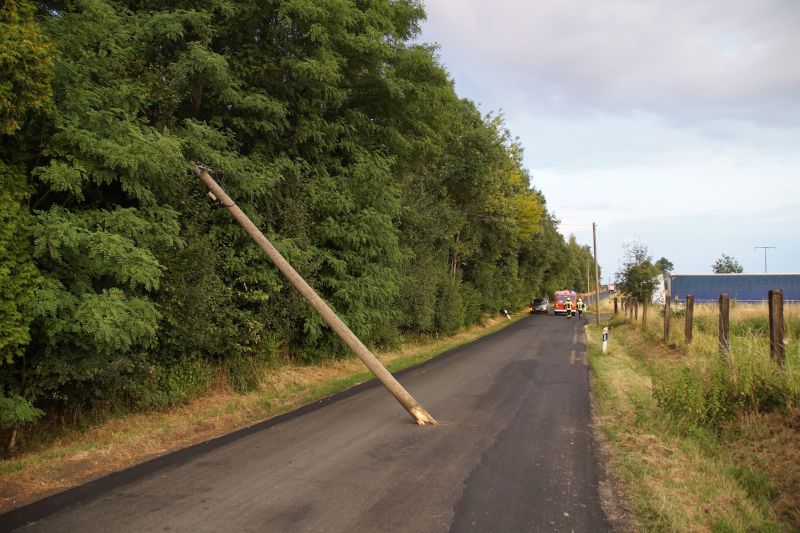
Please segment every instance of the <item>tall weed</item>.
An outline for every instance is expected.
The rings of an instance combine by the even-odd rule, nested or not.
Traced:
[[[141,409],[154,408],[162,408],[183,403],[192,397],[208,389],[213,381],[213,370],[210,364],[202,360],[191,358],[181,358],[168,366],[154,364],[149,367],[140,381],[132,382],[128,392],[133,396],[135,404]]]
[[[697,306],[695,318],[695,333],[693,343],[680,349],[682,356],[670,363],[659,364],[653,379],[653,395],[657,404],[680,429],[705,428],[717,431],[722,423],[745,412],[768,412],[800,405],[800,357],[796,340],[800,315],[794,307],[787,307],[786,320],[787,355],[783,367],[778,367],[769,355],[767,306],[738,304],[731,312],[731,358],[720,357],[718,349],[718,318],[716,307],[708,305]],[[652,338],[660,337],[663,326],[663,318],[659,317],[644,327],[645,333]],[[681,345],[683,322],[673,322],[672,340]]]

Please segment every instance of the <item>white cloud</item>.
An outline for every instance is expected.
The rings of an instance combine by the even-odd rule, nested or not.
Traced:
[[[800,41],[800,1],[756,0],[699,1],[695,0],[648,1],[634,0],[563,0],[558,2],[497,0],[427,0],[426,7],[429,18],[424,30],[442,40],[445,63],[460,73],[456,80],[476,85],[483,94],[494,94],[502,87],[505,107],[509,106],[508,97],[527,102],[533,110],[560,115],[600,112],[623,114],[642,111],[680,122],[725,118],[764,124],[800,125],[800,70],[797,66]],[[464,79],[461,73],[471,70],[480,74]],[[446,46],[457,41],[458,47]]]

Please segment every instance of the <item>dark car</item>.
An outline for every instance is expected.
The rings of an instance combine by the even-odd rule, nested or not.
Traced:
[[[543,313],[548,314],[548,300],[545,298],[536,298],[531,301],[530,307],[530,311],[532,314],[537,313]]]

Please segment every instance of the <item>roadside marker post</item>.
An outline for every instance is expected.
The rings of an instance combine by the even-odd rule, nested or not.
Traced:
[[[602,353],[607,353],[608,338],[609,334],[608,331],[608,327],[604,327],[603,330]]]

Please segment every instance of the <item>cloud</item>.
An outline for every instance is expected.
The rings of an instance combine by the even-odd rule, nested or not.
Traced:
[[[525,101],[533,112],[557,115],[628,114],[649,113],[683,125],[713,120],[736,120],[763,126],[800,126],[800,69],[796,66],[800,45],[800,2],[793,0],[733,0],[721,1],[671,0],[652,1],[630,0],[563,0],[556,2],[516,0],[427,0],[425,32],[441,41],[445,63],[459,72],[472,71],[474,75],[456,81],[475,86],[480,95],[502,89],[505,108],[510,90],[515,100]],[[459,43],[450,49],[448,42]]]

